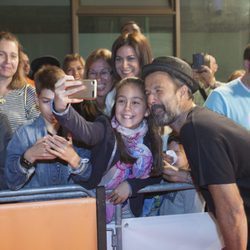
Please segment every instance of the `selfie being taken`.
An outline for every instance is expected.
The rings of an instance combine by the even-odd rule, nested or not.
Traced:
[[[131,0],[124,2],[112,0],[46,0],[0,1],[0,214],[1,250],[160,250],[250,250],[250,32],[250,0],[233,1],[215,0],[206,1],[194,0],[145,1]]]

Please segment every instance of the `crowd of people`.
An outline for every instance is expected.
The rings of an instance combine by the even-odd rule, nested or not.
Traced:
[[[105,186],[107,191],[106,204],[106,222],[113,221],[115,204],[122,204],[123,217],[159,215],[202,212],[206,203],[206,210],[214,213],[224,239],[225,249],[246,249],[249,240],[250,210],[250,60],[250,45],[246,46],[243,55],[244,70],[233,72],[229,83],[221,83],[214,77],[218,67],[214,56],[206,54],[202,70],[192,69],[191,65],[179,58],[171,56],[164,56],[153,59],[153,54],[149,41],[135,22],[131,21],[121,27],[121,33],[114,42],[111,49],[98,48],[91,52],[86,60],[79,54],[67,54],[61,64],[56,57],[46,55],[34,59],[30,64],[29,59],[15,35],[4,31],[0,33],[0,189],[18,190],[23,188],[46,187],[56,185],[78,184],[88,189],[93,189],[100,185]],[[159,196],[139,194],[138,190],[146,186],[162,182],[183,182],[195,184],[196,189],[192,190],[172,192]],[[82,83],[82,79],[95,79],[97,83],[97,96],[92,101],[71,97],[76,93],[87,88]],[[167,152],[164,143],[165,136],[162,131],[167,126],[170,132],[167,136]]]

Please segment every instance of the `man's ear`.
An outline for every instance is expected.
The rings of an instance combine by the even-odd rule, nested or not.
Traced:
[[[188,89],[187,84],[186,86],[185,84],[181,86],[178,90],[180,94],[181,98],[182,97],[186,95],[187,92],[188,94]]]

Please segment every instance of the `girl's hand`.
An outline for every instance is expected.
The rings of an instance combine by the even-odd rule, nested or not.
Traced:
[[[56,112],[64,112],[62,111],[66,110],[68,104],[71,103],[78,103],[83,101],[83,99],[71,99],[70,96],[71,95],[77,92],[86,88],[84,85],[82,85],[81,81],[74,80],[74,78],[73,76],[65,75],[63,78],[59,79],[55,85],[55,89],[54,106]],[[69,87],[73,87],[71,86],[75,86],[75,88],[68,89]]]
[[[79,166],[80,158],[79,156],[73,148],[72,139],[71,137],[68,137],[68,140],[62,137],[55,135],[51,136],[49,134],[46,138],[46,148],[48,152],[57,157],[67,162],[72,168],[76,168]]]
[[[111,201],[109,202],[113,202],[114,205],[116,205],[120,203],[122,203],[128,199],[130,192],[130,186],[127,181],[123,181],[118,187],[114,189],[108,198]]]

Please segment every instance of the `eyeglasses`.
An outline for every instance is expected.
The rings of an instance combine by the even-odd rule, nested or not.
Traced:
[[[89,78],[98,79],[98,77],[100,78],[107,79],[109,76],[110,78],[111,72],[110,70],[101,70],[100,72],[92,71],[93,70],[89,71],[88,76]]]

